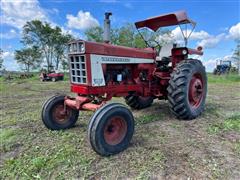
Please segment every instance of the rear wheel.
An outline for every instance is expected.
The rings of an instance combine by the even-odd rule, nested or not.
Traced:
[[[79,115],[79,111],[66,106],[64,110],[64,95],[56,95],[47,100],[44,104],[42,110],[42,120],[45,126],[50,129],[53,130],[58,130],[70,128],[75,124],[77,120]]]
[[[121,104],[117,103],[112,103],[104,106],[97,110],[91,118],[89,123],[88,130],[88,137],[91,145],[95,152],[103,156],[107,156],[111,155],[116,154],[124,150],[128,147],[134,132],[134,119],[132,114],[129,109]]]
[[[56,82],[57,79],[54,77],[50,79],[53,81],[51,82]]]
[[[134,109],[143,109],[152,105],[154,98],[152,97],[147,97],[137,96],[133,94],[129,94],[129,95],[125,97],[125,101],[127,105]]]
[[[167,88],[168,92],[168,98],[172,112],[176,115],[177,118],[187,120],[193,119],[200,115],[203,111],[205,106],[205,102],[207,90],[207,79],[205,69],[200,60],[186,60],[179,63],[174,71],[171,75],[171,78],[169,82],[169,87]]]

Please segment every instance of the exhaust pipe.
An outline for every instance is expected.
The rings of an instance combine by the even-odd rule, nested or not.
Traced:
[[[105,43],[109,43],[110,41],[110,16],[113,14],[111,12],[107,12],[105,13],[104,26],[104,30],[103,39]]]

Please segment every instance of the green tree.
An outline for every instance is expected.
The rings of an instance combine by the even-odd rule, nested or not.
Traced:
[[[4,68],[3,67],[3,51],[0,47],[0,69]]]
[[[162,45],[162,44],[166,43],[163,41],[159,41],[159,36],[164,34],[166,33],[170,34],[170,31],[166,30],[160,30],[156,32],[153,32],[146,29],[141,31],[142,36],[139,33],[133,24],[128,23],[123,26],[119,28],[112,28],[110,37],[111,39],[111,44],[124,46],[131,47],[144,48],[148,46],[146,44],[142,37],[143,36],[143,37],[149,41],[158,41],[158,43]],[[86,31],[85,34],[87,38],[87,40],[92,41],[99,42],[103,42],[103,29],[100,27],[95,27]]]
[[[31,48],[27,48],[20,50],[16,50],[15,53],[15,58],[17,62],[18,63],[23,66],[23,69],[28,72],[31,70],[39,68],[39,67],[41,63],[41,54],[38,48],[39,47],[34,46]]]
[[[99,27],[94,27],[87,30],[86,30],[85,34],[87,38],[88,41],[101,42],[103,42],[103,30],[102,28],[98,26]]]
[[[54,41],[53,39],[54,45],[54,59],[55,69],[58,70],[60,62],[63,62],[61,64],[64,64],[64,60],[66,63],[67,59],[66,52],[67,50],[66,45],[73,37],[71,35],[67,34],[62,34],[61,29],[58,27],[56,27],[55,30],[56,31],[54,35]]]
[[[236,42],[237,44],[232,57],[233,57],[233,58],[236,63],[236,67],[237,65],[239,76],[240,74],[240,40],[237,40]]]
[[[126,25],[120,28],[119,31],[119,45],[121,45],[129,47],[133,47],[135,46],[134,42],[135,36],[135,28],[130,24],[126,24]]]
[[[57,25],[54,29],[49,23],[42,23],[42,22],[38,20],[35,20],[28,22],[24,25],[23,30],[23,34],[22,41],[25,45],[30,46],[34,46],[39,47],[39,49],[42,55],[44,60],[46,61],[47,69],[49,72],[53,66],[56,69],[58,69],[60,60],[64,60],[64,56],[65,50],[67,47],[66,43],[72,38],[71,36],[67,34],[63,34],[61,29]]]

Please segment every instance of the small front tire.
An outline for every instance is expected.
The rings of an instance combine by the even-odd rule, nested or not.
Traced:
[[[128,147],[133,135],[134,131],[134,119],[132,114],[128,108],[121,104],[117,103],[112,103],[104,106],[97,110],[91,118],[89,123],[88,130],[88,138],[91,145],[95,152],[102,156],[107,156],[116,154],[124,150]]]
[[[45,126],[49,129],[54,130],[58,130],[67,129],[73,127],[77,120],[79,115],[79,111],[66,106],[64,111],[64,95],[56,95],[47,100],[44,104],[42,110],[42,120]]]

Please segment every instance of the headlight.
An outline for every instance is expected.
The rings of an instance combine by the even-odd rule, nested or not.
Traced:
[[[79,42],[79,52],[81,53],[85,53],[85,46],[84,42]]]
[[[187,50],[182,50],[182,54],[185,55],[187,54]]]

